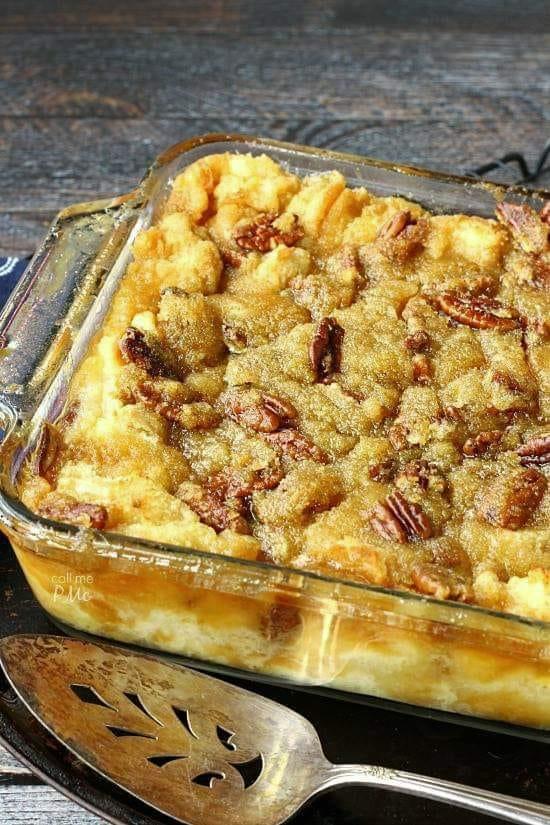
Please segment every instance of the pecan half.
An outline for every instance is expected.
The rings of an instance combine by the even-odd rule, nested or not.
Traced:
[[[104,529],[108,520],[108,514],[107,510],[104,506],[91,503],[81,502],[68,498],[63,498],[59,497],[54,500],[46,501],[41,504],[38,509],[39,514],[53,520],[64,522],[79,526],[97,529]]]
[[[158,354],[154,350],[148,342],[144,333],[133,326],[129,326],[119,343],[120,350],[123,358],[126,362],[135,364],[143,369],[152,377],[169,375],[169,371]]]
[[[242,500],[250,497],[254,492],[274,489],[280,482],[284,476],[282,469],[279,465],[271,467],[266,467],[247,476],[234,470],[227,470],[216,474],[208,480],[208,489],[222,500]]]
[[[526,253],[540,254],[546,247],[548,235],[548,228],[536,211],[526,204],[516,204],[504,202],[498,204],[495,211],[498,219],[509,228],[514,238]]]
[[[135,389],[132,395],[135,401],[139,401],[147,407],[168,420],[179,423],[181,411],[181,406],[175,399],[171,398],[152,382],[141,382]]]
[[[224,342],[229,350],[234,353],[242,353],[247,347],[248,343],[245,331],[241,329],[233,323],[228,321],[222,321],[222,334]]]
[[[424,354],[420,353],[413,356],[412,362],[413,376],[413,380],[417,383],[425,385],[430,383],[432,373],[430,361],[428,359]]]
[[[516,314],[513,310],[506,308],[498,301],[485,297],[447,292],[434,297],[435,304],[454,321],[476,329],[497,329],[503,331],[513,330],[521,326]]]
[[[550,433],[546,433],[541,435],[532,437],[517,449],[517,452],[520,457],[520,463],[525,466],[533,464],[541,466],[550,463]]]
[[[408,445],[408,431],[406,427],[399,423],[394,423],[390,428],[388,434],[390,442],[395,450],[399,451],[406,448]]]
[[[419,330],[408,335],[405,339],[404,343],[406,348],[411,351],[417,353],[425,352],[430,347],[430,339],[429,334],[422,330]]]
[[[42,426],[34,452],[32,468],[34,473],[51,482],[55,476],[56,463],[63,443],[62,437],[57,427],[46,421]]]
[[[463,602],[471,602],[473,598],[473,591],[469,582],[455,571],[434,563],[416,564],[412,569],[412,579],[415,589],[424,594],[435,598],[444,600],[448,599]]]
[[[299,610],[296,606],[283,604],[274,604],[269,608],[268,612],[261,617],[261,629],[263,634],[268,641],[274,641],[287,634],[300,625],[300,614]]]
[[[429,520],[422,510],[420,506],[406,500],[400,492],[396,490],[387,497],[386,501],[387,505],[403,525],[409,537],[417,537],[423,539],[429,539],[432,535],[432,528]]]
[[[539,506],[547,486],[547,480],[540,472],[533,468],[528,468],[517,472],[512,475],[502,479],[498,479],[484,495],[478,505],[477,513],[486,521],[494,526],[515,530],[524,526]]]
[[[500,370],[497,370],[493,372],[491,380],[503,387],[511,393],[519,393],[523,391],[521,386],[516,379],[508,373]]]
[[[384,255],[392,260],[402,264],[422,249],[426,238],[427,230],[427,222],[422,219],[417,221],[408,210],[403,210],[392,216],[380,229],[377,236],[377,240],[380,250]]]
[[[176,423],[181,427],[188,430],[207,430],[216,426],[220,421],[220,416],[209,403],[202,401],[194,401],[190,402],[178,395],[179,388],[176,382],[164,381],[143,381],[138,384],[133,391],[132,396],[134,400],[138,401],[168,421]]]
[[[423,459],[409,461],[402,469],[397,476],[395,480],[396,486],[405,491],[410,488],[417,487],[424,491],[429,489],[437,492],[442,493],[446,490],[446,482],[436,465]]]
[[[420,506],[408,501],[399,491],[395,490],[382,502],[378,502],[373,509],[369,518],[372,527],[384,538],[404,543],[414,538],[427,539],[431,537],[433,533],[430,522]]]
[[[290,401],[281,399],[281,398],[264,393],[262,397],[264,405],[273,412],[278,415],[282,423],[288,423],[296,419],[297,411]]]
[[[416,224],[416,220],[413,219],[409,210],[403,210],[396,213],[385,223],[381,227],[377,234],[377,238],[382,239],[389,239],[398,237],[407,226]]]
[[[445,405],[442,410],[442,417],[447,420],[457,423],[462,422],[464,419],[463,413],[461,411],[458,407],[451,405]]]
[[[292,225],[285,230],[273,225],[277,219],[277,215],[273,213],[264,213],[259,215],[252,221],[243,226],[237,227],[234,232],[234,238],[236,243],[241,249],[249,251],[254,250],[264,253],[281,244],[291,247],[304,237],[304,232],[299,223],[298,215],[292,215]]]
[[[250,534],[251,530],[247,521],[240,512],[229,507],[223,502],[217,492],[202,488],[184,481],[177,490],[177,496],[189,506],[199,517],[202,522],[211,527],[218,533],[226,529],[242,534]]]
[[[279,465],[271,467],[267,467],[249,474],[233,469],[228,469],[215,474],[208,479],[205,486],[206,493],[209,498],[211,520],[213,513],[218,513],[217,505],[223,509],[219,512],[240,515],[248,521],[251,517],[251,498],[253,493],[257,491],[274,489],[280,482],[285,475]],[[196,489],[188,486],[183,488],[181,497],[187,496],[187,503],[192,504],[200,499],[201,495],[197,493]],[[218,516],[214,516],[217,524],[225,523]],[[199,515],[204,511],[204,502],[201,506]],[[199,512],[194,506],[195,511]]]
[[[229,393],[225,401],[225,410],[228,417],[240,424],[260,433],[272,433],[294,421],[297,416],[297,411],[290,402],[265,393],[257,391],[244,389]]]
[[[498,430],[492,430],[490,431],[484,431],[473,437],[469,438],[464,442],[462,450],[464,455],[468,457],[477,457],[483,454],[492,446],[499,443],[501,441],[503,433]]]
[[[388,541],[395,541],[399,543],[404,544],[408,542],[408,536],[406,531],[400,521],[385,503],[378,502],[371,511],[369,518],[370,525],[380,537]]]
[[[289,428],[284,428],[274,432],[265,434],[264,437],[272,446],[294,460],[303,460],[310,459],[324,464],[328,460],[325,452],[314,444],[304,435],[295,429]]]
[[[332,379],[334,374],[340,371],[341,363],[341,350],[344,334],[344,330],[333,317],[325,317],[319,323],[309,349],[309,360],[316,377],[316,382],[327,383]]]
[[[368,471],[369,477],[370,479],[378,482],[385,483],[391,480],[395,472],[395,462],[391,459],[387,459],[369,466]]]

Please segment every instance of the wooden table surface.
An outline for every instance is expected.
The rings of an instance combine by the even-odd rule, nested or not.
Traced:
[[[131,189],[158,152],[177,141],[204,132],[244,132],[349,151],[451,171],[461,171],[512,150],[521,150],[532,164],[550,135],[550,4],[545,0],[464,0],[460,3],[437,0],[277,0],[254,0],[183,2],[176,0],[97,0],[93,3],[71,1],[3,0],[0,27],[0,254],[23,255],[32,251],[56,211],[70,203]],[[35,780],[0,748],[0,819],[5,825],[59,823],[82,825],[99,821]]]

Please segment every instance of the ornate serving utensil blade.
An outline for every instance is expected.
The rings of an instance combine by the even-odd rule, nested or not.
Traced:
[[[316,731],[303,717],[277,703],[240,688],[181,666],[166,663],[150,655],[133,653],[117,647],[52,636],[13,636],[0,641],[0,661],[12,686],[28,708],[51,733],[88,766],[155,809],[190,825],[218,825],[223,821],[236,825],[276,825],[285,821],[315,794],[341,784],[363,784],[431,798],[516,822],[543,825],[550,823],[550,806],[530,802],[427,777],[373,766],[333,765],[326,760]]]

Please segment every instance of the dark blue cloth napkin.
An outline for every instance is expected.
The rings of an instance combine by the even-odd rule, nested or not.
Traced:
[[[29,263],[29,258],[20,259],[15,257],[0,257],[0,307],[4,305],[8,297],[14,288]]]

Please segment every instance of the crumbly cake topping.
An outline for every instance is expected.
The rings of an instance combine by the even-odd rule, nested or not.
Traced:
[[[525,204],[500,203],[494,220],[464,215],[433,215],[400,197],[377,197],[363,188],[351,189],[338,172],[298,179],[265,156],[223,154],[202,158],[176,178],[162,218],[135,240],[133,257],[105,322],[73,382],[67,413],[56,425],[46,425],[22,480],[23,501],[46,517],[166,543],[279,564],[548,619],[550,615],[550,470],[549,206],[538,213]]]

